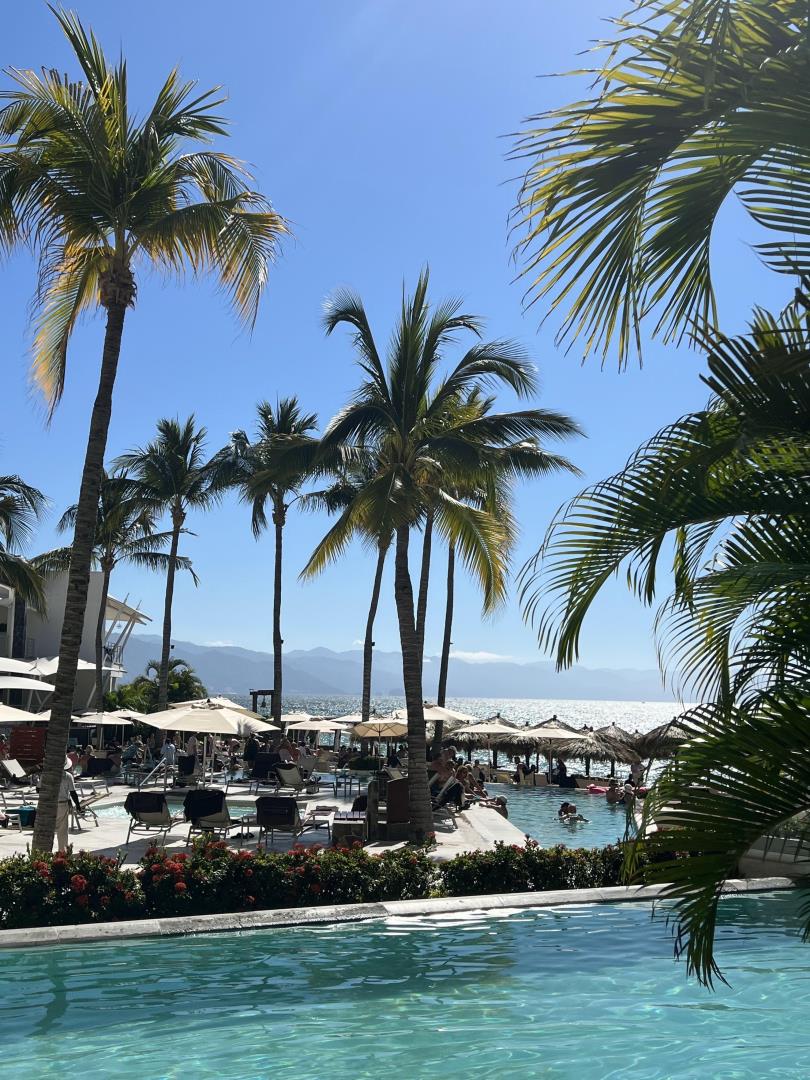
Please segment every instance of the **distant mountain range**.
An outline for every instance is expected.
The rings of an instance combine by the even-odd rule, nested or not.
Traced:
[[[447,696],[464,697],[579,699],[612,700],[668,700],[658,671],[633,669],[592,669],[580,666],[558,673],[550,661],[519,663],[503,661],[473,662],[453,658],[450,664]],[[250,688],[266,689],[272,686],[272,655],[233,646],[208,646],[177,640],[172,655],[189,661],[211,693],[246,694]],[[362,652],[358,649],[340,652],[320,647],[307,650],[291,650],[285,653],[284,693],[317,696],[361,693]],[[403,695],[400,653],[375,651],[372,692],[376,696]],[[149,661],[160,655],[160,638],[156,635],[133,635],[126,648],[125,660],[129,681],[144,670]],[[425,657],[424,686],[426,699],[435,698],[439,664],[439,657]]]

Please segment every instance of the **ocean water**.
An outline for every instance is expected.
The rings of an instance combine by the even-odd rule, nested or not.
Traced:
[[[663,723],[667,722],[683,710],[683,706],[671,701],[616,701],[567,699],[473,698],[456,697],[447,699],[447,707],[454,708],[483,720],[500,713],[502,718],[520,724],[534,725],[555,716],[561,721],[576,727],[586,724],[597,728],[614,722],[630,731],[646,732]],[[302,711],[319,716],[334,716],[360,711],[360,698],[351,696],[332,696],[328,697],[285,695],[283,702],[284,711]],[[406,707],[404,697],[381,697],[373,700],[372,704],[381,714]],[[244,705],[250,706],[250,698],[230,695]]]
[[[4,1080],[57,1077],[61,1080],[113,1080],[128,1077],[210,1080],[306,1080],[320,1076],[340,1080],[400,1077],[416,1080],[501,1080],[504,1076],[561,1080],[795,1080],[809,1076],[810,947],[799,939],[797,897],[779,894],[725,899],[720,906],[716,956],[729,983],[712,992],[698,985],[672,957],[672,936],[663,917],[652,918],[649,904],[597,905],[363,923],[9,951],[2,956],[5,993],[0,998]]]

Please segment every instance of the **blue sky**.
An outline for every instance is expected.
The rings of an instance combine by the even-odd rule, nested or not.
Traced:
[[[467,309],[486,317],[489,335],[521,339],[540,368],[543,404],[572,414],[588,434],[567,449],[589,482],[615,471],[644,437],[705,400],[695,353],[647,341],[644,367],[619,371],[554,347],[553,324],[538,331],[538,310],[524,312],[510,257],[507,217],[515,199],[517,166],[505,157],[523,117],[574,97],[584,86],[573,79],[538,78],[578,66],[590,41],[607,30],[601,18],[627,4],[588,0],[550,6],[531,0],[409,0],[352,0],[298,4],[243,0],[232,19],[212,0],[142,1],[134,6],[83,0],[74,6],[114,56],[121,47],[128,58],[132,100],[145,107],[172,65],[207,87],[222,83],[231,98],[224,110],[233,123],[226,150],[252,163],[258,185],[291,222],[295,233],[274,270],[253,336],[243,333],[209,280],[168,281],[141,273],[137,308],[127,317],[108,456],[148,440],[159,416],[193,412],[207,428],[212,452],[238,427],[251,427],[256,400],[295,394],[326,422],[358,381],[347,339],[340,332],[325,340],[319,323],[323,301],[340,284],[361,292],[379,338],[387,339],[402,289],[429,262],[432,295],[464,295]],[[0,268],[3,424],[0,436],[0,470],[19,473],[45,491],[54,506],[31,550],[44,550],[54,542],[53,523],[76,496],[100,354],[102,321],[91,319],[75,334],[64,399],[50,427],[28,377],[33,261],[22,253]],[[174,638],[271,648],[271,538],[253,541],[246,509],[231,498],[211,513],[193,518],[186,550],[202,580],[199,589],[182,580],[176,592]],[[350,648],[362,635],[373,566],[359,547],[316,582],[300,587],[296,575],[326,525],[323,518],[291,514],[288,528],[283,631],[287,648]],[[750,249],[753,229],[733,202],[722,213],[713,256],[725,329],[740,329],[753,301],[779,306],[786,286],[764,274]],[[581,660],[589,666],[653,667],[652,618],[618,582],[601,596],[584,634]],[[458,588],[454,644],[461,653],[537,658],[536,644],[513,597],[497,618],[482,623],[476,590],[464,579]],[[74,73],[68,46],[44,3],[30,0],[5,27],[2,63],[19,67],[53,66]],[[523,487],[517,502],[522,534],[516,565],[534,552],[554,511],[583,481],[560,477]],[[163,581],[156,576],[119,568],[113,588],[161,622]],[[436,559],[426,642],[429,653],[440,647],[444,552]],[[389,580],[375,636],[379,648],[396,649],[397,631]]]

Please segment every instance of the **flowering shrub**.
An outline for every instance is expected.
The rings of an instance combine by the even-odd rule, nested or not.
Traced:
[[[385,853],[380,856],[369,855],[360,845],[340,848],[295,847],[288,853],[231,851],[223,842],[197,841],[189,856],[179,856],[154,848],[149,849],[141,862],[141,883],[150,913],[162,916],[388,900],[429,896],[435,869],[423,852],[409,849]]]
[[[467,853],[440,865],[443,889],[446,895],[475,895],[491,893],[601,887],[623,884],[622,875],[623,852],[621,846],[609,846],[602,849],[573,849],[560,846],[542,849],[535,841],[527,841],[525,846],[497,844],[494,851]]]
[[[0,926],[7,928],[66,924],[138,918],[145,915],[143,897],[135,872],[120,869],[115,859],[87,852],[45,855],[32,859],[27,856],[17,855],[0,861]]]
[[[115,860],[85,852],[31,858],[21,855],[0,861],[0,927],[13,928],[113,920],[220,913],[279,908],[428,898],[433,895],[466,895],[621,885],[622,851],[619,846],[595,850],[556,848],[544,849],[530,841],[523,847],[499,844],[494,851],[465,854],[438,865],[428,859],[429,846],[407,847],[372,856],[357,843],[338,848],[295,847],[287,853],[234,851],[223,842],[199,839],[188,853],[149,847],[136,871],[120,870]]]

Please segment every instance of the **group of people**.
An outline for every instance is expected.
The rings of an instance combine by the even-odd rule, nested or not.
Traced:
[[[493,808],[504,818],[508,818],[507,800],[502,796],[491,799],[484,786],[484,772],[479,769],[477,774],[457,756],[457,749],[453,746],[448,746],[432,758],[428,765],[428,779],[432,799],[435,810],[452,803],[460,810],[468,809],[474,802]]]
[[[589,819],[585,818],[581,813],[579,813],[575,804],[565,800],[561,805],[558,811],[558,818],[560,822],[567,823],[574,823],[578,822],[587,823]]]

